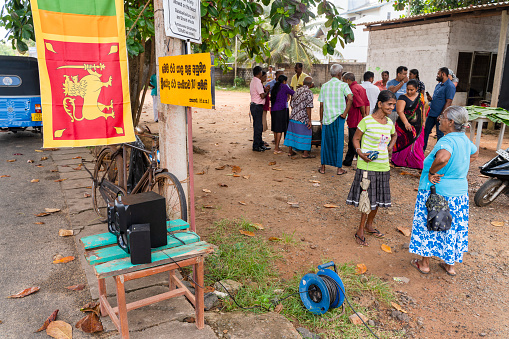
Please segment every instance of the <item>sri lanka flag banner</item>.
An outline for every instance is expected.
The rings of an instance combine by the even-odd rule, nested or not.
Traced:
[[[43,118],[44,147],[66,147],[102,145],[135,141],[131,112],[128,79],[128,71],[125,32],[123,0],[31,0],[38,56]]]

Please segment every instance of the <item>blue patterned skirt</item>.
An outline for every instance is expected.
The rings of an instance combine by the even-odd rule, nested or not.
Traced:
[[[469,209],[469,199],[468,194],[455,197],[445,197],[449,204],[450,211],[452,216],[452,224],[451,229],[445,232],[428,231],[426,225],[428,212],[425,204],[431,191],[419,190],[416,201],[413,222],[411,240],[409,248],[409,252],[425,257],[435,256],[440,258],[450,265],[452,265],[456,262],[462,262],[464,253],[468,251],[468,231]]]
[[[284,142],[284,146],[292,147],[298,150],[307,151],[311,151],[312,130],[307,128],[307,124],[294,120],[290,120]]]
[[[338,117],[331,124],[327,125],[322,125],[321,150],[321,164],[324,165],[334,166],[340,168],[342,167],[343,158],[344,138],[344,127],[345,119]]]

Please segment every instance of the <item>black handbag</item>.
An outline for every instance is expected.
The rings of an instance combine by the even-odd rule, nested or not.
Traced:
[[[447,200],[442,196],[437,194],[435,185],[432,185],[430,189],[431,191],[430,195],[427,200],[425,205],[428,210],[427,223],[427,227],[428,231],[440,231],[444,232],[450,229],[452,222],[452,218]]]

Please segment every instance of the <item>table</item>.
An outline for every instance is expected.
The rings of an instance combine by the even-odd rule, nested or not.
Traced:
[[[475,145],[479,149],[480,142],[482,131],[482,127],[484,122],[487,122],[492,121],[486,118],[477,118],[477,119],[470,121],[471,125],[470,130],[470,139],[473,143],[474,141],[474,137],[475,129],[477,129]],[[501,131],[500,129],[497,145],[497,150],[501,148],[505,131],[506,124],[502,123],[501,126]]]
[[[168,236],[168,245],[152,249],[152,263],[137,265],[131,264],[129,255],[116,245],[116,237],[109,232],[81,238],[85,251],[85,257],[88,263],[93,266],[98,280],[100,308],[102,316],[108,315],[118,330],[122,338],[129,339],[127,312],[145,306],[164,300],[183,295],[195,306],[196,326],[201,330],[204,326],[204,293],[203,289],[204,279],[204,261],[207,254],[213,253],[213,246],[201,240],[197,234],[189,231],[189,224],[181,220],[167,221]],[[169,291],[167,292],[126,304],[125,289],[124,282],[153,275],[163,272],[169,272]],[[194,279],[196,283],[194,296],[175,274],[175,270],[186,266],[193,266],[194,272]],[[114,277],[117,295],[117,307],[112,307],[107,299],[105,278]]]

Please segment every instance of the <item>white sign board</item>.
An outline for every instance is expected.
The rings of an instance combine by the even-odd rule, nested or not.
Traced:
[[[201,43],[201,19],[200,0],[163,0],[164,19],[166,35],[172,37],[197,43]]]

